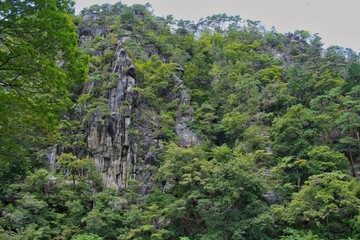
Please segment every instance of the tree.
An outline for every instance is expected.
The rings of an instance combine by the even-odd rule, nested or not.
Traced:
[[[170,219],[169,230],[192,238],[207,239],[268,239],[271,233],[272,221],[266,205],[261,200],[264,190],[263,182],[254,172],[255,166],[251,158],[247,156],[233,156],[231,149],[224,145],[214,148],[212,153],[213,159],[209,161],[205,159],[204,153],[201,149],[193,148],[182,148],[170,143],[164,155],[165,162],[159,169],[158,178],[164,185],[163,190],[173,198],[169,197],[165,209]]]
[[[346,92],[350,91],[352,87],[357,86],[360,82],[360,63],[358,62],[353,62],[349,67],[347,71],[347,75],[345,79],[345,84],[343,88],[345,92]]]
[[[74,185],[76,184],[76,180],[79,180],[84,182],[87,180],[94,180],[96,185],[96,182],[99,183],[100,179],[99,173],[95,172],[95,167],[93,163],[92,164],[92,159],[87,158],[79,159],[77,157],[70,153],[71,154],[65,154],[65,153],[57,157],[57,160],[56,165],[68,175],[72,180]]]
[[[290,225],[298,229],[312,230],[312,232],[318,235],[322,238],[329,239],[341,239],[345,237],[355,236],[359,233],[351,226],[351,222],[356,222],[360,205],[359,192],[359,183],[347,175],[336,172],[330,172],[312,176],[306,183],[298,193],[294,193],[292,201],[286,207],[280,206],[274,206],[273,211],[277,219],[286,222]]]
[[[71,103],[68,92],[81,84],[85,79],[87,59],[77,49],[77,36],[75,32],[75,28],[68,15],[73,11],[73,2],[68,0],[5,0],[0,3],[0,127],[1,131],[0,140],[1,178],[5,175],[11,176],[7,181],[12,181],[16,174],[23,174],[28,168],[42,163],[34,161],[37,148],[53,142],[59,116]]]
[[[339,110],[339,102],[341,97],[340,92],[340,87],[336,87],[338,88],[333,88],[322,95],[320,95],[312,99],[310,102],[311,109],[318,115],[317,117],[319,121],[319,126],[323,135],[322,140],[322,144],[328,144],[333,145],[333,141],[332,136],[335,129],[336,131],[336,125],[333,120],[338,119],[341,113]]]
[[[307,178],[309,174],[308,167],[309,169],[308,161],[304,159],[297,158],[291,157],[293,156],[289,156],[281,159],[280,163],[277,165],[281,168],[284,169],[287,173],[286,177],[289,179],[288,182],[293,183],[295,182],[295,177],[297,183],[298,191],[302,190],[301,189],[301,185],[305,178]]]
[[[360,147],[359,134],[358,129],[360,126],[360,117],[358,114],[360,106],[360,101],[359,97],[360,87],[355,85],[352,89],[343,100],[343,108],[340,116],[336,121],[341,131],[345,136],[338,141],[342,144],[346,144],[348,149],[349,159],[350,159],[352,175],[355,177],[356,173],[355,168],[355,163],[353,155],[354,150],[352,146],[359,144]]]
[[[273,220],[265,203],[261,201],[265,190],[262,180],[254,172],[255,166],[249,156],[236,156],[227,162],[219,163],[215,163],[211,170],[211,176],[206,182],[201,192],[203,196],[193,194],[197,197],[196,211],[204,223],[205,230],[201,235],[201,239],[271,239],[273,224]]]
[[[1,77],[0,84],[2,94],[7,93],[9,97],[18,96],[26,100],[29,105],[38,110],[45,107],[40,113],[46,116],[43,112],[50,109],[49,104],[54,105],[51,110],[52,114],[57,110],[62,110],[63,104],[67,97],[66,92],[66,86],[74,82],[81,83],[84,79],[86,73],[83,60],[81,54],[77,48],[77,35],[75,32],[75,27],[68,15],[72,10],[72,1],[64,0],[57,1],[47,0],[43,1],[37,0],[32,0],[22,1],[18,0],[12,1],[7,0],[0,5],[0,73]],[[37,97],[32,97],[35,93]],[[52,119],[49,115],[47,119]]]
[[[85,224],[85,228],[86,232],[91,233],[97,234],[105,239],[116,239],[119,235],[123,227],[123,219],[124,221],[123,213],[124,209],[129,203],[123,198],[118,196],[116,189],[108,189],[103,191],[92,196],[91,199],[93,202],[93,208],[88,212],[86,216],[81,219],[81,223]]]
[[[332,150],[327,146],[316,146],[308,153],[309,159],[309,169],[310,173],[314,174],[318,174],[326,172],[339,171],[344,171],[348,170],[349,166],[349,163],[345,156],[342,153]]]
[[[18,233],[16,239],[50,239],[51,233],[50,226],[50,222],[55,220],[56,216],[51,210],[46,202],[39,200],[32,194],[26,193],[20,199],[16,200],[17,207],[8,209],[8,213],[2,220],[5,224],[3,226],[9,229],[14,230],[16,229]],[[28,234],[24,234],[25,231]]]
[[[306,109],[301,105],[295,105],[288,109],[286,114],[282,117],[276,118],[273,122],[273,136],[275,144],[275,148],[277,152],[280,156],[289,156],[289,155],[301,158],[305,158],[308,151],[311,149],[312,145],[316,143],[318,138],[317,134],[319,129],[316,116],[313,115],[310,110]]]
[[[74,240],[102,240],[104,239],[95,234],[81,234],[79,235],[78,235],[71,239]]]

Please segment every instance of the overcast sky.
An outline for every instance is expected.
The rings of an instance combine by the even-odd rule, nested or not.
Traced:
[[[240,15],[240,18],[260,21],[269,31],[273,25],[278,32],[287,33],[296,30],[307,30],[313,34],[318,33],[326,47],[333,45],[338,45],[346,48],[348,47],[358,52],[360,51],[360,0],[122,0],[123,4],[131,5],[137,3],[144,4],[148,2],[151,4],[155,15],[164,17],[171,14],[177,19],[183,19],[196,21],[207,16],[220,13],[225,13],[228,15]],[[76,13],[85,7],[97,4],[109,3],[113,4],[120,1],[116,0],[76,0]]]

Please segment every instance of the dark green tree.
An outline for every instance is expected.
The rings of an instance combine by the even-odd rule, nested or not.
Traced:
[[[300,192],[294,193],[292,201],[286,206],[274,206],[273,211],[278,219],[285,222],[294,228],[301,230],[309,231],[310,230],[321,238],[336,239],[340,239],[345,237],[358,236],[359,232],[352,227],[352,222],[355,222],[358,215],[358,211],[360,206],[359,191],[359,183],[347,175],[336,172],[330,172],[312,176],[302,188]]]
[[[73,12],[73,2],[66,0],[53,1],[49,0],[42,1],[38,0],[5,0],[0,3],[0,109],[1,113],[0,122],[1,135],[0,140],[1,188],[7,183],[13,181],[16,174],[22,174],[31,167],[42,165],[40,158],[36,156],[38,146],[44,148],[53,142],[60,114],[71,104],[69,92],[85,80],[87,58],[83,56],[77,48],[77,35],[73,24],[68,14]],[[5,174],[8,180],[3,180]]]
[[[317,142],[319,129],[316,116],[313,115],[310,110],[306,109],[301,105],[295,105],[287,110],[287,113],[283,117],[279,117],[273,120],[273,137],[275,145],[275,149],[280,156],[293,156],[301,158],[306,158],[307,153],[316,142]]]

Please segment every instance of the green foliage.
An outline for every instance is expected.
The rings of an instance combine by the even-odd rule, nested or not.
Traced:
[[[312,229],[314,233],[324,238],[333,238],[337,239],[343,236],[348,236],[355,234],[354,230],[350,224],[358,213],[360,201],[358,193],[359,183],[348,177],[347,175],[335,172],[312,176],[300,192],[294,194],[292,200],[287,207],[279,206],[273,207],[273,212],[282,220],[299,229]]]
[[[94,205],[92,209],[81,220],[82,223],[85,224],[85,231],[90,232],[97,234],[105,239],[112,239],[116,238],[121,232],[123,217],[122,213],[124,208],[127,203],[126,199],[116,195],[116,191],[110,189],[101,192],[92,196],[92,200]]]
[[[103,4],[84,9],[79,16],[67,16],[73,10],[71,1],[17,1],[3,1],[0,5],[0,94],[0,183],[1,197],[0,238],[11,239],[258,239],[359,239],[359,199],[360,187],[356,179],[345,175],[350,167],[354,178],[357,174],[360,153],[359,134],[359,57],[352,50],[335,46],[323,51],[320,37],[303,30],[285,34],[265,30],[258,22],[219,13],[196,22],[154,16],[146,5]],[[88,125],[95,119],[102,128],[109,130],[110,120],[116,127],[122,125],[124,117],[131,117],[129,152],[132,160],[120,165],[123,171],[132,171],[125,180],[124,190],[102,189],[100,175],[95,170],[93,159],[82,157],[102,154],[100,150],[87,149]],[[182,148],[172,141],[179,141],[174,124],[185,121],[188,130],[201,137],[203,144]],[[57,157],[57,175],[39,168],[45,164],[46,147],[55,145],[63,154]],[[114,90],[122,103],[112,110]],[[142,158],[149,154],[155,158],[151,167]],[[135,86],[126,81],[124,74],[135,78]],[[135,65],[136,72],[123,66],[124,62]],[[75,23],[81,36],[79,42],[71,20]],[[88,59],[89,63],[88,80],[83,85]],[[122,59],[123,49],[131,58]],[[120,151],[110,158],[119,159]]]
[[[211,138],[214,132],[214,121],[218,119],[218,116],[216,116],[216,112],[214,106],[208,102],[204,102],[196,111],[195,114],[196,122],[192,123],[192,130],[201,130],[205,136],[209,136]]]
[[[161,128],[161,131],[163,136],[167,141],[171,140],[175,140],[177,137],[175,131],[175,126],[174,128],[175,123],[174,118],[174,113],[172,112],[167,112],[165,113],[161,113],[159,116],[159,120]]]
[[[283,71],[283,67],[275,66],[274,65],[269,68],[266,68],[261,70],[256,73],[257,77],[259,78],[261,83],[264,84],[272,82],[280,81]]]
[[[36,147],[43,148],[54,142],[54,136],[57,129],[58,119],[65,109],[70,106],[69,91],[73,91],[85,80],[87,57],[83,56],[77,48],[77,36],[74,25],[68,15],[72,10],[72,1],[17,1],[3,1],[0,6],[0,39],[0,109],[1,113],[0,122],[0,128],[2,133],[0,137],[0,157],[2,164],[0,176],[7,175],[10,182],[14,180],[14,173],[22,175],[32,167],[38,167],[33,152]],[[24,159],[25,164],[20,164],[20,159]],[[2,180],[0,184],[5,184],[6,180]],[[1,191],[5,187],[1,185]]]
[[[129,8],[125,8],[121,11],[120,18],[121,22],[124,24],[125,24],[127,30],[131,30],[132,29],[132,25],[136,22],[135,16],[131,9]]]
[[[61,1],[57,4],[51,1],[31,1],[32,4],[19,1],[5,2],[1,14],[3,20],[1,24],[2,34],[1,53],[0,57],[1,61],[1,75],[3,75],[1,85],[7,88],[6,94],[2,89],[1,94],[11,98],[18,98],[27,101],[28,109],[39,115],[49,123],[53,123],[69,101],[67,97],[67,85],[75,83],[78,84],[83,81],[86,73],[84,63],[86,63],[77,49],[77,36],[75,32],[75,28],[66,13],[70,11],[69,1]],[[65,62],[61,67],[56,65],[57,60]]]
[[[359,84],[360,82],[360,63],[356,62],[353,62],[348,68],[347,72],[348,72],[346,79],[345,78],[346,82],[344,86],[344,91],[347,92],[353,87]]]
[[[78,235],[71,239],[74,240],[100,240],[104,239],[95,234],[80,234],[82,235]]]
[[[202,150],[194,148],[181,149],[174,144],[170,144],[164,156],[165,160],[164,164],[160,167],[158,175],[159,180],[165,183],[165,188],[167,192],[176,197],[176,200],[172,200],[167,210],[172,220],[170,228],[181,234],[194,237],[196,236],[201,239],[227,239],[229,235],[232,239],[241,239],[245,237],[252,239],[266,238],[268,230],[271,228],[270,217],[266,212],[266,206],[262,204],[260,200],[263,189],[262,182],[251,171],[254,167],[250,159],[242,156],[233,158],[229,148],[225,145],[213,150],[213,155],[215,159],[211,161],[206,160]]]
[[[279,239],[284,240],[316,240],[320,238],[316,235],[313,235],[311,231],[307,232],[290,228],[287,228],[284,230],[285,234]]]
[[[310,173],[315,175],[318,174],[325,172],[340,171],[345,171],[349,169],[349,162],[344,155],[339,152],[332,150],[327,146],[315,146],[308,154],[309,157]]]
[[[129,230],[124,235],[120,235],[120,239],[161,239],[165,239],[169,232],[169,231],[163,228],[165,227],[164,218],[162,212],[156,205],[150,205],[144,209],[140,209],[134,206],[125,213],[126,218],[125,223],[129,226]]]
[[[63,230],[61,237],[71,236],[76,232],[77,228],[73,226],[73,231],[69,231],[61,224],[68,223],[76,223],[76,219],[72,219],[73,215],[69,215],[68,218],[64,218],[68,215],[64,212],[65,202],[69,201],[71,197],[81,199],[81,194],[76,195],[75,193],[66,195],[63,193],[68,193],[67,186],[61,183],[61,177],[55,176],[43,168],[29,175],[21,184],[14,184],[9,187],[7,191],[7,200],[11,202],[6,208],[6,212],[0,220],[8,235],[12,236],[16,239],[50,239],[55,235],[60,235],[59,230]],[[83,201],[76,206],[80,208],[76,211],[80,212],[83,207]]]
[[[249,119],[249,115],[247,113],[231,112],[232,113],[225,114],[221,121],[221,126],[224,126],[225,134],[231,138],[233,140],[237,139],[235,138],[240,138],[244,129],[245,129]]]
[[[280,118],[276,118],[273,123],[273,136],[275,144],[276,149],[280,156],[296,156],[302,158],[304,158],[311,147],[317,140],[317,135],[318,129],[316,116],[315,116],[307,109],[300,105],[296,105],[287,110],[287,112],[284,116]]]
[[[266,128],[265,130],[264,127],[258,126],[251,126],[246,129],[245,130],[243,134],[245,144],[245,148],[249,153],[249,151],[253,152],[256,150],[262,150],[266,148],[269,144],[269,141],[270,137],[268,132]]]
[[[231,159],[232,155],[232,152],[230,148],[225,144],[221,145],[223,146],[213,148],[212,151],[213,157],[219,162],[227,162]]]
[[[74,185],[76,184],[76,180],[85,182],[87,180],[91,180],[93,185],[99,185],[100,181],[101,181],[99,173],[95,172],[95,167],[92,161],[94,160],[87,158],[79,159],[71,153],[68,154],[64,153],[63,154],[57,157],[57,161],[56,163],[57,167],[61,170],[66,174],[72,179]]]

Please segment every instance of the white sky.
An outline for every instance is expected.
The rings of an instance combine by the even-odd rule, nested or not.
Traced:
[[[203,17],[209,16],[220,13],[225,13],[228,15],[240,15],[240,18],[260,21],[269,31],[273,25],[278,32],[284,33],[291,32],[295,30],[306,30],[313,34],[318,33],[326,47],[333,45],[338,45],[347,48],[352,48],[355,52],[360,52],[360,0],[122,0],[122,4],[131,5],[137,3],[144,4],[148,2],[151,4],[156,16],[163,16],[172,15],[177,19],[193,20],[196,21]],[[109,3],[114,4],[120,0],[76,0],[76,13],[85,7],[97,4]]]

